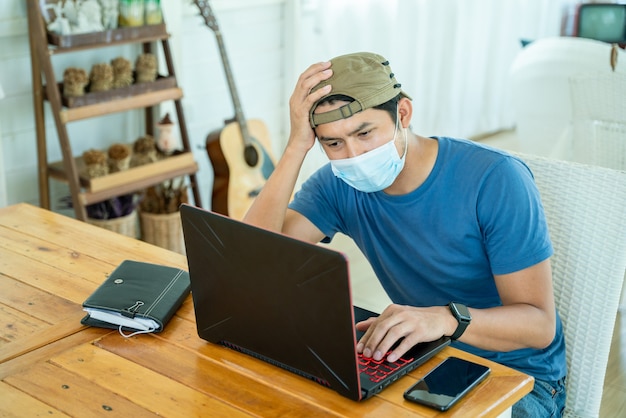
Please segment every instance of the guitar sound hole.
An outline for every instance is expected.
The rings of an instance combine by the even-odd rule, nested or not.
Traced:
[[[247,145],[245,148],[244,153],[244,158],[246,162],[250,167],[254,167],[258,164],[259,156],[257,151],[255,147],[251,145]]]
[[[252,190],[248,193],[248,197],[250,198],[254,198],[258,196],[261,190],[261,188],[260,187],[253,190]]]

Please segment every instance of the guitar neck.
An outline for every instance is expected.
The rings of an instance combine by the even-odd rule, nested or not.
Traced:
[[[221,32],[220,33],[219,29],[214,31],[216,37],[228,84],[235,112],[235,118],[240,127],[243,140],[246,145],[250,144],[248,127],[245,119],[236,87],[230,64],[227,56],[225,47]]]

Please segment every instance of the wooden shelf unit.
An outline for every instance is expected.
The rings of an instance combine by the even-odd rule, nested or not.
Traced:
[[[184,92],[177,86],[169,44],[169,35],[164,24],[120,28],[100,32],[61,36],[47,31],[45,17],[49,17],[47,10],[42,10],[42,4],[56,3],[56,0],[27,0],[33,86],[33,96],[37,142],[39,197],[42,208],[50,209],[50,195],[49,182],[51,178],[67,182],[69,186],[76,218],[85,221],[87,216],[85,206],[117,196],[141,190],[176,177],[188,176],[196,205],[201,206],[200,198],[195,173],[199,170],[191,151],[181,100]],[[72,122],[120,112],[144,109],[146,133],[152,134],[154,123],[151,108],[165,101],[174,101],[183,149],[181,154],[142,166],[96,178],[88,179],[82,158],[74,156],[66,125]],[[58,82],[52,66],[52,58],[55,54],[79,52],[91,49],[128,44],[141,44],[144,52],[151,52],[153,43],[161,43],[167,67],[168,74],[159,77],[154,82],[137,84],[104,92],[88,93],[78,98],[66,98],[62,96],[63,85]],[[44,104],[46,100],[50,105],[56,127],[62,154],[62,162],[48,163],[44,114]]]
[[[85,205],[99,202],[117,196],[137,191],[163,182],[172,178],[194,174],[199,169],[190,151],[152,163],[132,168],[123,171],[110,174],[106,176],[91,178],[87,175],[87,169],[81,156],[73,159],[79,175],[79,183],[84,190],[79,196],[80,201]],[[69,181],[63,161],[48,164],[49,176],[59,181]]]

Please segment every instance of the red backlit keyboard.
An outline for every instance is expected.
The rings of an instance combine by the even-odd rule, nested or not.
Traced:
[[[394,362],[393,363],[386,361],[386,355],[382,359],[377,361],[372,358],[367,358],[360,354],[358,355],[359,371],[368,375],[373,382],[379,382],[399,368],[413,360],[412,358],[401,358]]]

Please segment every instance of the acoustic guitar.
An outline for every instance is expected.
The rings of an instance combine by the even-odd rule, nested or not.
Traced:
[[[212,193],[212,210],[236,219],[241,220],[247,211],[274,169],[274,159],[269,151],[271,147],[269,133],[265,124],[259,120],[245,120],[221,33],[215,16],[207,0],[194,0],[206,25],[213,31],[216,37],[228,84],[235,112],[234,118],[226,121],[225,127],[209,133],[205,142],[206,150],[214,170],[214,181]]]

